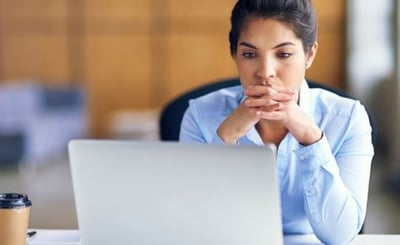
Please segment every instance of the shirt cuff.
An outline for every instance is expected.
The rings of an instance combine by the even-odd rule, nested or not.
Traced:
[[[320,140],[313,144],[306,146],[299,144],[299,148],[294,150],[294,152],[302,165],[303,171],[311,171],[315,170],[320,167],[321,167],[330,172],[334,174],[338,174],[339,170],[332,152],[331,148],[327,139],[323,133]]]

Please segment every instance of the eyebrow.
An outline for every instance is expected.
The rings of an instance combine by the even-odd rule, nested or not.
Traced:
[[[285,46],[290,45],[295,46],[295,44],[291,42],[287,41],[289,42],[284,42],[277,45],[272,48],[275,49]],[[239,46],[244,46],[255,49],[259,49],[257,47],[249,43],[245,42],[241,42],[240,41]]]

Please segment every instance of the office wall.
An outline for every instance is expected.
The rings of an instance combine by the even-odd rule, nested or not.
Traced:
[[[107,135],[107,124],[110,114],[118,110],[127,110],[158,109],[169,100],[186,90],[213,80],[234,76],[236,73],[234,64],[229,54],[227,35],[229,28],[230,11],[235,1],[231,0],[216,1],[212,0],[193,1],[188,0],[30,0],[0,0],[0,82],[16,82],[29,78],[40,79],[43,83],[62,84],[78,83],[87,88],[92,135],[102,137]],[[320,23],[319,34],[320,50],[314,65],[306,76],[337,87],[343,87],[345,79],[345,0],[334,1],[314,0]]]

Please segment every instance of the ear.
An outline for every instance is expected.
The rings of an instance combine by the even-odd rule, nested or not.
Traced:
[[[318,44],[319,43],[315,42],[309,51],[306,53],[305,68],[308,69],[310,68],[317,53],[318,48]]]

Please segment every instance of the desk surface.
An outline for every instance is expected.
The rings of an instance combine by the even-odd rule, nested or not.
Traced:
[[[28,241],[28,245],[80,245],[80,235],[78,230],[37,230],[37,234]],[[363,234],[358,236],[349,244],[354,245],[365,245],[388,244],[400,244],[400,235],[389,235],[367,234]],[[315,236],[311,235],[290,235],[284,237],[285,245],[314,245],[321,244]]]

